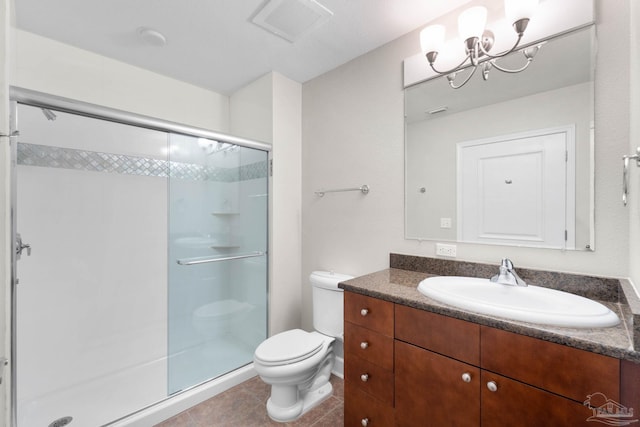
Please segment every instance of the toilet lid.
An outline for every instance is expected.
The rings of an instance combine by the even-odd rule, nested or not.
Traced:
[[[321,335],[307,332],[299,329],[293,329],[275,335],[269,338],[259,345],[254,354],[255,358],[265,365],[280,365],[294,363],[308,358],[321,350],[324,341]]]

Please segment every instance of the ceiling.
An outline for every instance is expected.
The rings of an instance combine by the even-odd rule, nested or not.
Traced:
[[[389,42],[466,3],[471,0],[316,0],[333,13],[327,21],[292,43],[254,24],[252,20],[269,0],[15,0],[16,24],[18,28],[224,94],[230,94],[268,72],[276,71],[296,81],[303,83]],[[140,26],[160,31],[167,38],[164,47],[150,45],[138,36]],[[315,0],[277,0],[287,2],[315,2]]]

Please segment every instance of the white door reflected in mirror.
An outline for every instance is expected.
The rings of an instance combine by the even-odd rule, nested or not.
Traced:
[[[575,167],[574,126],[567,127],[535,131],[522,134],[459,143],[457,147],[457,211],[458,225],[457,240],[466,242],[523,245],[562,249],[574,249],[575,216],[574,173]]]

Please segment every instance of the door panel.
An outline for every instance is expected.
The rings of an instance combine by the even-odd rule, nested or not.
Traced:
[[[459,192],[458,210],[460,239],[469,242],[490,242],[504,244],[524,244],[544,247],[565,248],[566,230],[570,227],[567,209],[567,132],[556,132],[513,139],[485,141],[476,144],[466,143],[459,146]]]

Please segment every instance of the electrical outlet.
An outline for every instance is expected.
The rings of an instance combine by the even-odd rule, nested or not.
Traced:
[[[444,229],[450,229],[452,226],[452,219],[450,218],[440,218],[440,227]]]
[[[436,255],[444,256],[449,257],[456,257],[456,245],[449,244],[445,244],[437,243],[436,246]]]

